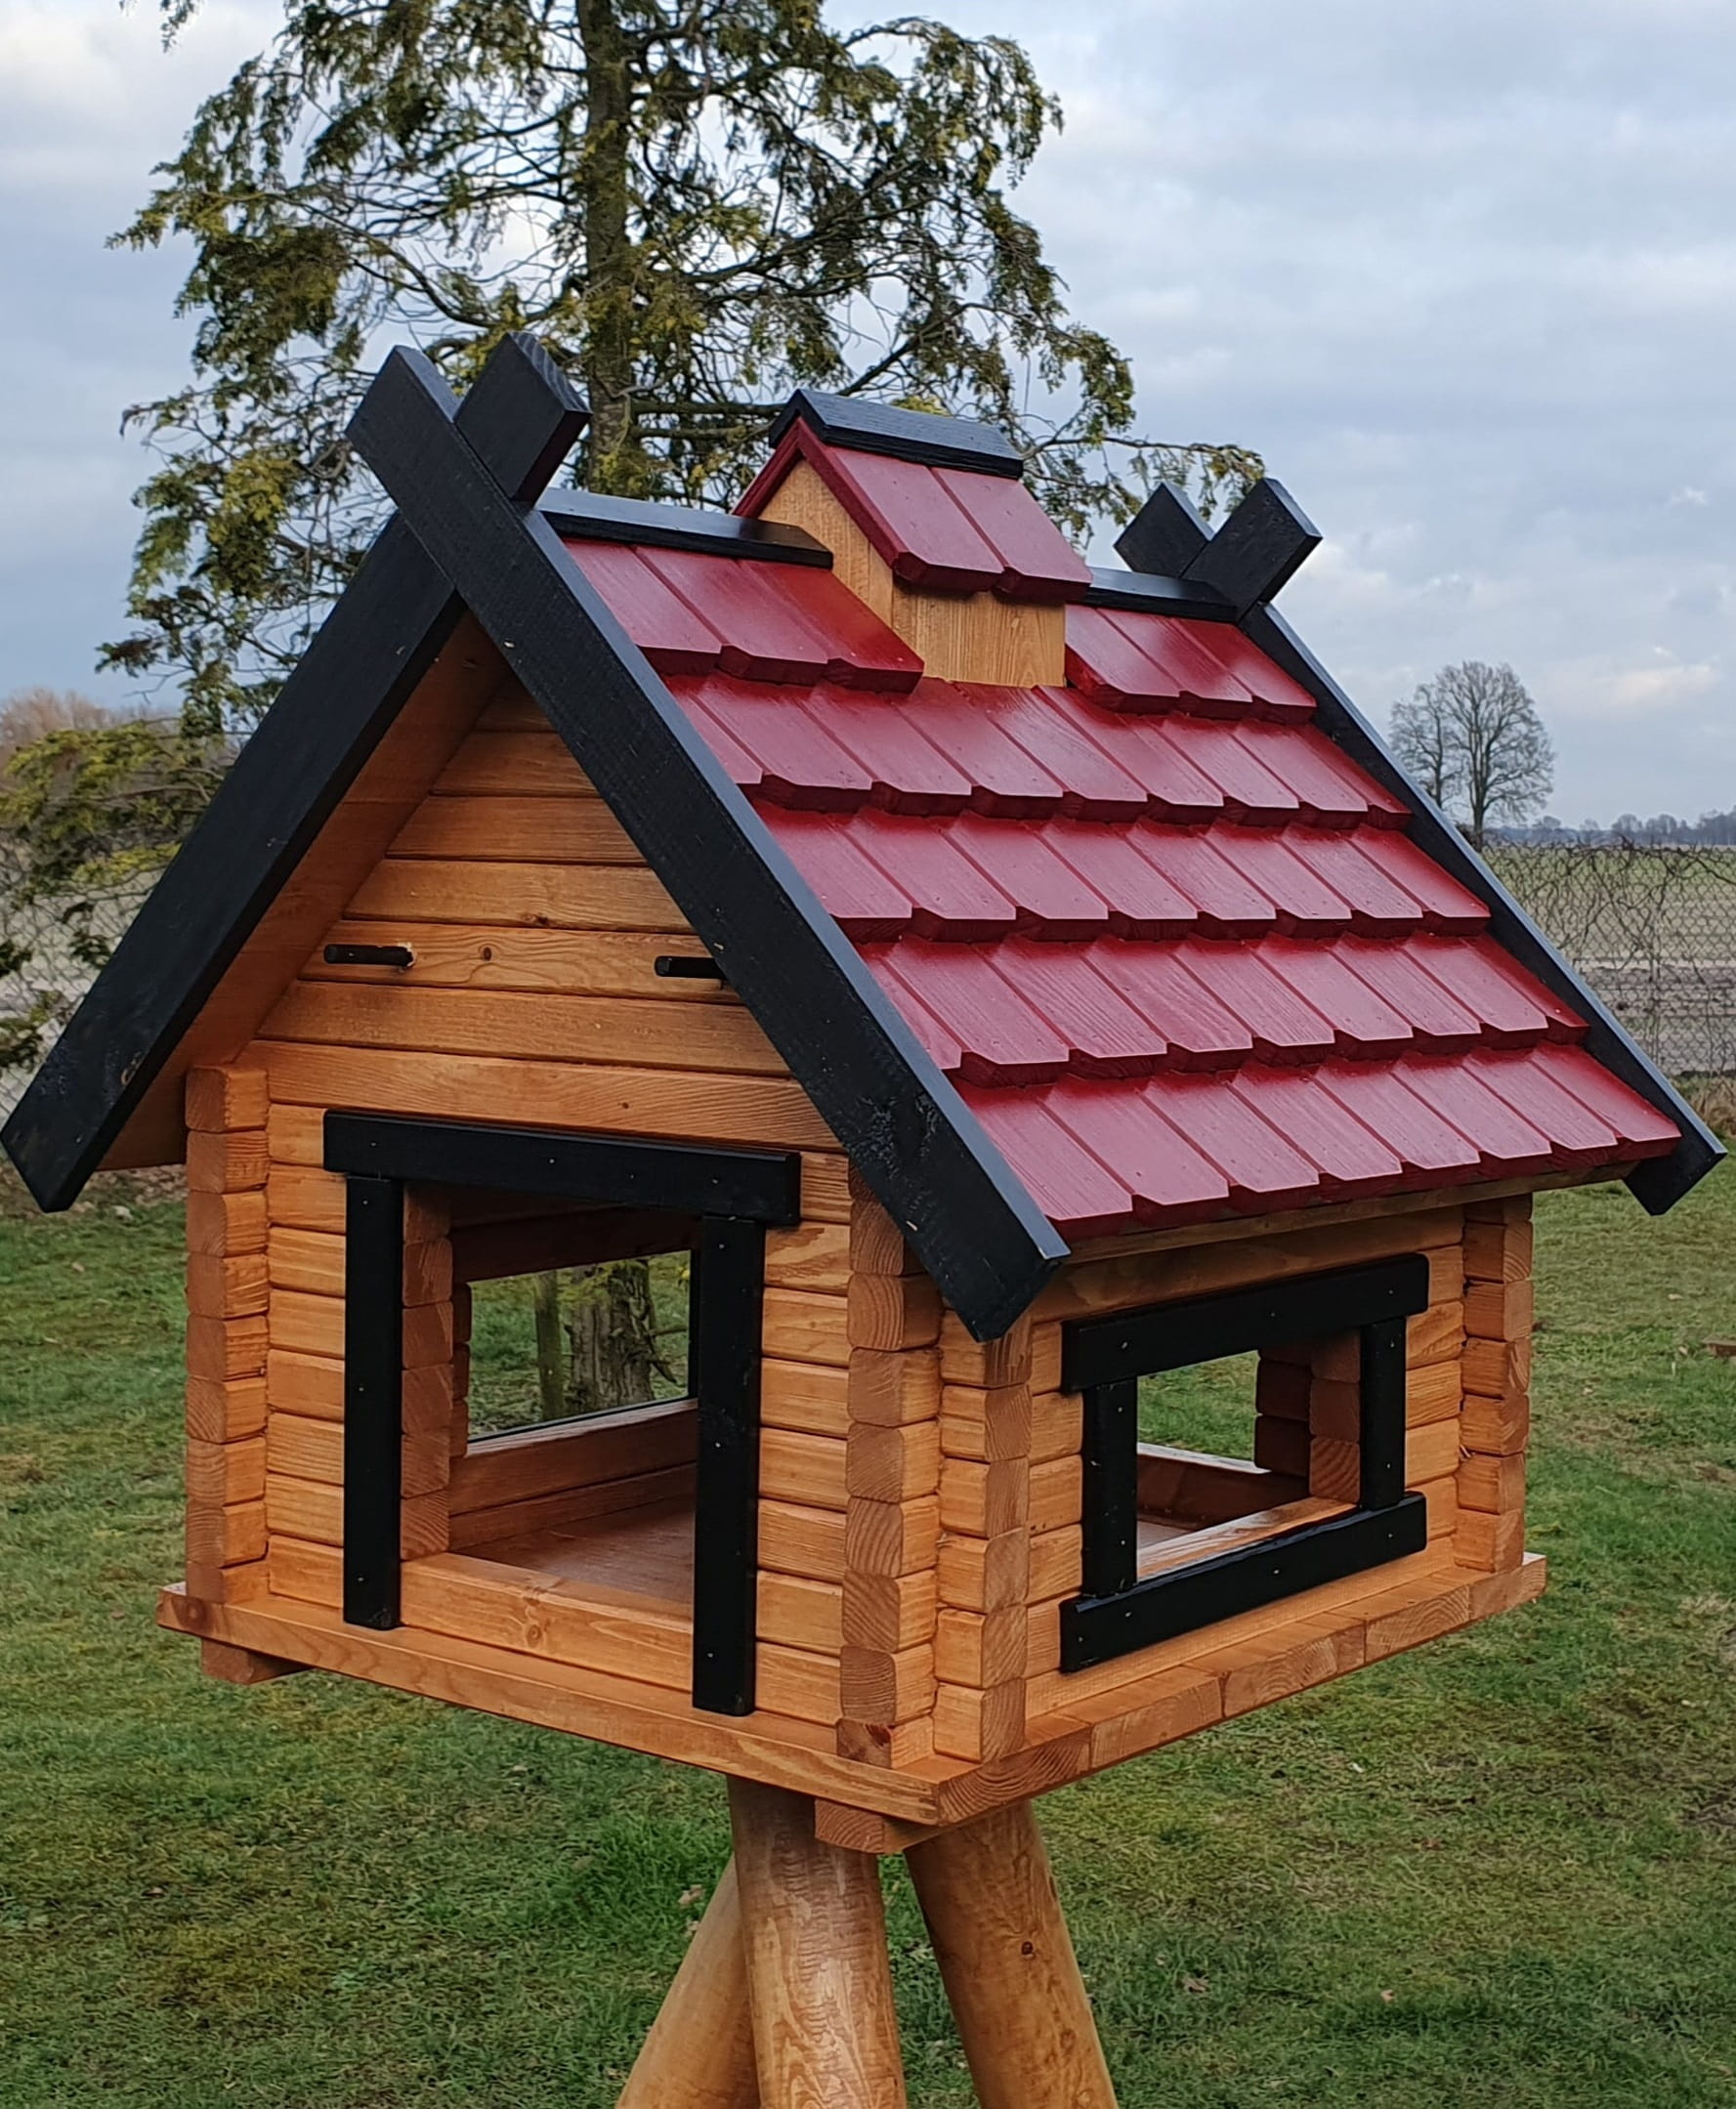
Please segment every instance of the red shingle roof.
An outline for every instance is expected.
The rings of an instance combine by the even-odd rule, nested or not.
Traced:
[[[1318,730],[1312,699],[1232,625],[1076,605],[1068,609],[1067,687],[1011,689],[940,682],[828,571],[590,542],[572,549],[901,1012],[1054,1223],[1072,1238],[1338,1199],[1629,1160],[1673,1147],[1679,1130],[1580,1048],[1585,1025],[1489,937],[1487,908],[1409,838],[1407,810]],[[844,493],[900,576],[924,585],[1059,600],[1078,594],[1082,569],[1017,481],[821,446],[796,427],[780,453],[803,452]]]

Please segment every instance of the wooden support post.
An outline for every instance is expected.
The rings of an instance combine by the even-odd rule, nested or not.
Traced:
[[[908,1862],[965,2051],[981,2109],[1029,2109],[1053,2103],[1056,2109],[1116,2109],[1116,2098],[1033,1808],[1024,1802],[942,1834],[907,1852]]]
[[[730,1799],[741,1892],[747,1985],[763,2109],[906,2109],[907,2100],[893,2000],[877,1862],[872,1857],[826,1845],[815,1835],[815,1804],[806,1796],[741,1780],[730,1781]]]
[[[759,2098],[736,1862],[727,1866],[619,2098],[618,2109],[757,2109]]]

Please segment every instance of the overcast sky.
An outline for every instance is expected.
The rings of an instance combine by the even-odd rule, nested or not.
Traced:
[[[1133,357],[1145,430],[1165,439],[1229,438],[1257,447],[1327,535],[1282,605],[1365,708],[1383,722],[1392,700],[1451,658],[1509,659],[1537,697],[1560,751],[1553,810],[1568,820],[1736,805],[1736,426],[1730,405],[1736,356],[1736,12],[1723,0],[1260,0],[1202,8],[1196,0],[930,0],[958,26],[1021,36],[1068,105],[1069,125],[1020,193],[1070,283],[1073,305]],[[116,432],[122,407],[184,377],[189,327],[171,313],[185,259],[106,251],[195,105],[279,19],[275,0],[219,0],[166,56],[149,0],[0,0],[0,693],[40,681],[122,698],[125,686],[92,673],[96,644],[118,631],[143,454]]]

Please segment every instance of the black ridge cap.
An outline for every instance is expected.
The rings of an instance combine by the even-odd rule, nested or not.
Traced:
[[[718,511],[572,490],[544,497],[538,509],[563,538],[626,543],[830,569],[833,554],[805,530],[792,525],[735,516]]]
[[[975,1336],[997,1337],[1024,1312],[1069,1248],[904,1021],[747,801],[537,510],[513,504],[452,424],[452,397],[426,359],[400,351],[390,356],[352,422],[351,436],[426,547],[622,823]]]
[[[1202,581],[1092,566],[1092,584],[1082,597],[1082,605],[1195,619],[1235,621],[1237,612],[1225,594]]]
[[[1329,738],[1412,811],[1412,838],[1491,909],[1491,934],[1528,972],[1586,1016],[1586,1051],[1682,1129],[1681,1143],[1668,1155],[1639,1161],[1624,1177],[1648,1213],[1663,1214],[1727,1155],[1722,1144],[1506,889],[1450,820],[1404,768],[1344,692],[1277,612],[1262,602],[1239,617],[1242,631],[1316,699],[1318,722]],[[1137,554],[1184,571],[1197,561],[1211,537],[1184,492],[1163,484],[1116,544],[1130,563]]]
[[[186,841],[160,877],[3,1127],[0,1140],[41,1208],[67,1208],[83,1188],[415,688],[458,625],[463,606],[405,527],[389,521]],[[503,342],[463,401],[459,421],[507,489],[531,498],[583,430],[584,404],[532,338],[517,335]]]
[[[797,388],[772,426],[769,437],[775,446],[798,420],[808,425],[823,442],[844,448],[879,453],[917,463],[1021,480],[1026,460],[1005,435],[990,425],[961,418],[904,409],[878,401]]]

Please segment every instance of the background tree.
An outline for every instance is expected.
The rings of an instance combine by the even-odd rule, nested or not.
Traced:
[[[1161,445],[1132,439],[1130,368],[1108,339],[1071,319],[1037,235],[1005,196],[1061,115],[1019,46],[909,16],[847,32],[827,25],[820,0],[301,0],[274,43],[199,107],[183,148],[121,241],[140,247],[184,235],[194,250],[180,305],[198,319],[190,387],[127,413],[162,456],[139,497],[147,516],[131,586],[135,633],[106,650],[109,664],[180,678],[191,718],[210,728],[257,716],[378,524],[381,506],[342,435],[381,345],[407,336],[461,384],[507,330],[533,329],[586,391],[593,415],[573,480],[614,494],[732,501],[760,455],[768,420],[798,382],[990,419],[1026,448],[1039,496],[1076,530],[1096,514],[1126,518],[1158,474],[1191,482],[1205,499],[1258,473],[1257,458],[1233,445]],[[159,0],[169,37],[196,11],[197,0]]]
[[[1393,712],[1392,733],[1394,750],[1442,803],[1457,812],[1472,843],[1481,849],[1492,822],[1524,822],[1545,805],[1553,785],[1553,749],[1534,702],[1510,665],[1466,661],[1444,667]]]
[[[1412,698],[1401,700],[1393,705],[1391,725],[1393,745],[1400,758],[1437,805],[1446,808],[1458,787],[1457,766],[1448,714],[1431,700],[1426,690],[1419,687]]]
[[[74,693],[32,687],[0,703],[0,1070],[33,1067],[97,967],[106,959],[142,898],[209,800],[233,752],[224,737],[189,735],[176,721],[115,711]]]
[[[66,731],[90,731],[113,725],[122,715],[78,691],[53,689],[45,685],[32,685],[14,692],[0,701],[0,774],[22,748],[52,733]]]

